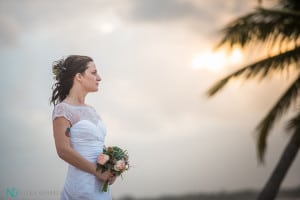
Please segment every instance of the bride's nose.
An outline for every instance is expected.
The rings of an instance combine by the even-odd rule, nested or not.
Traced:
[[[96,80],[99,82],[102,80],[100,76],[98,75],[97,74]]]

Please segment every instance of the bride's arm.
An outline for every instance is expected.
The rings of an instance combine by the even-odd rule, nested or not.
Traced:
[[[70,125],[69,121],[63,117],[57,117],[53,122],[53,131],[56,148],[58,156],[65,161],[70,164],[82,170],[92,174],[96,176],[102,181],[107,181],[110,175],[108,171],[101,173],[100,171],[96,172],[96,163],[93,163],[87,160],[83,157],[71,147],[70,138],[66,136],[65,132]]]

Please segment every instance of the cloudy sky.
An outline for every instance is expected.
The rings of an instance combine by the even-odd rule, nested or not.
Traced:
[[[211,52],[221,36],[218,31],[227,23],[235,17],[252,10],[256,6],[256,1],[220,0],[208,1],[186,0],[89,0],[43,1],[31,0],[17,1],[1,0],[0,5],[0,18],[1,94],[0,193],[7,188],[16,188],[23,191],[58,190],[62,188],[68,165],[60,160],[56,154],[52,132],[51,112],[53,108],[49,103],[53,81],[50,67],[53,61],[72,54],[90,55],[94,59],[103,80],[98,93],[90,94],[87,98],[87,103],[94,106],[107,125],[108,133],[106,140],[106,145],[117,145],[129,150],[132,167],[130,171],[112,186],[113,196],[131,195],[137,197],[204,192],[229,191],[244,189],[260,189],[268,178],[290,136],[283,130],[284,120],[275,127],[269,138],[265,165],[259,164],[256,159],[255,140],[255,127],[290,82],[286,77],[277,76],[258,83],[254,81],[244,82],[238,81],[232,82],[216,96],[210,99],[205,96],[205,91],[218,79],[253,59],[259,51],[243,52],[237,49],[227,54],[221,49],[217,52]],[[283,187],[292,187],[300,185],[300,159],[298,155],[283,183]]]

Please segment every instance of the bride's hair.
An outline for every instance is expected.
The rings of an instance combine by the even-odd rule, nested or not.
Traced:
[[[56,81],[52,87],[52,96],[50,102],[54,105],[58,104],[58,103],[63,101],[67,96],[69,92],[73,85],[73,81],[76,74],[79,73],[83,73],[87,68],[87,63],[93,61],[93,59],[87,56],[75,55],[71,55],[66,58],[63,58],[53,62],[52,69],[53,75],[54,73],[54,78]]]

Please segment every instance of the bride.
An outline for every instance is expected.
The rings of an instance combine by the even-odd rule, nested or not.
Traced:
[[[98,155],[102,153],[106,132],[105,126],[98,115],[95,109],[85,103],[85,98],[88,93],[98,91],[98,86],[101,79],[98,74],[97,69],[92,59],[88,56],[72,55],[64,59],[55,61],[53,65],[53,71],[56,81],[53,87],[51,102],[54,106],[52,115],[53,125],[53,131],[56,148],[58,156],[69,164],[68,170],[65,181],[64,187],[61,193],[60,200],[111,200],[111,194],[109,188],[107,192],[102,192],[101,189],[104,182],[108,180],[110,185],[114,183],[116,177],[112,175],[109,171],[101,172],[96,170],[96,162]]]

